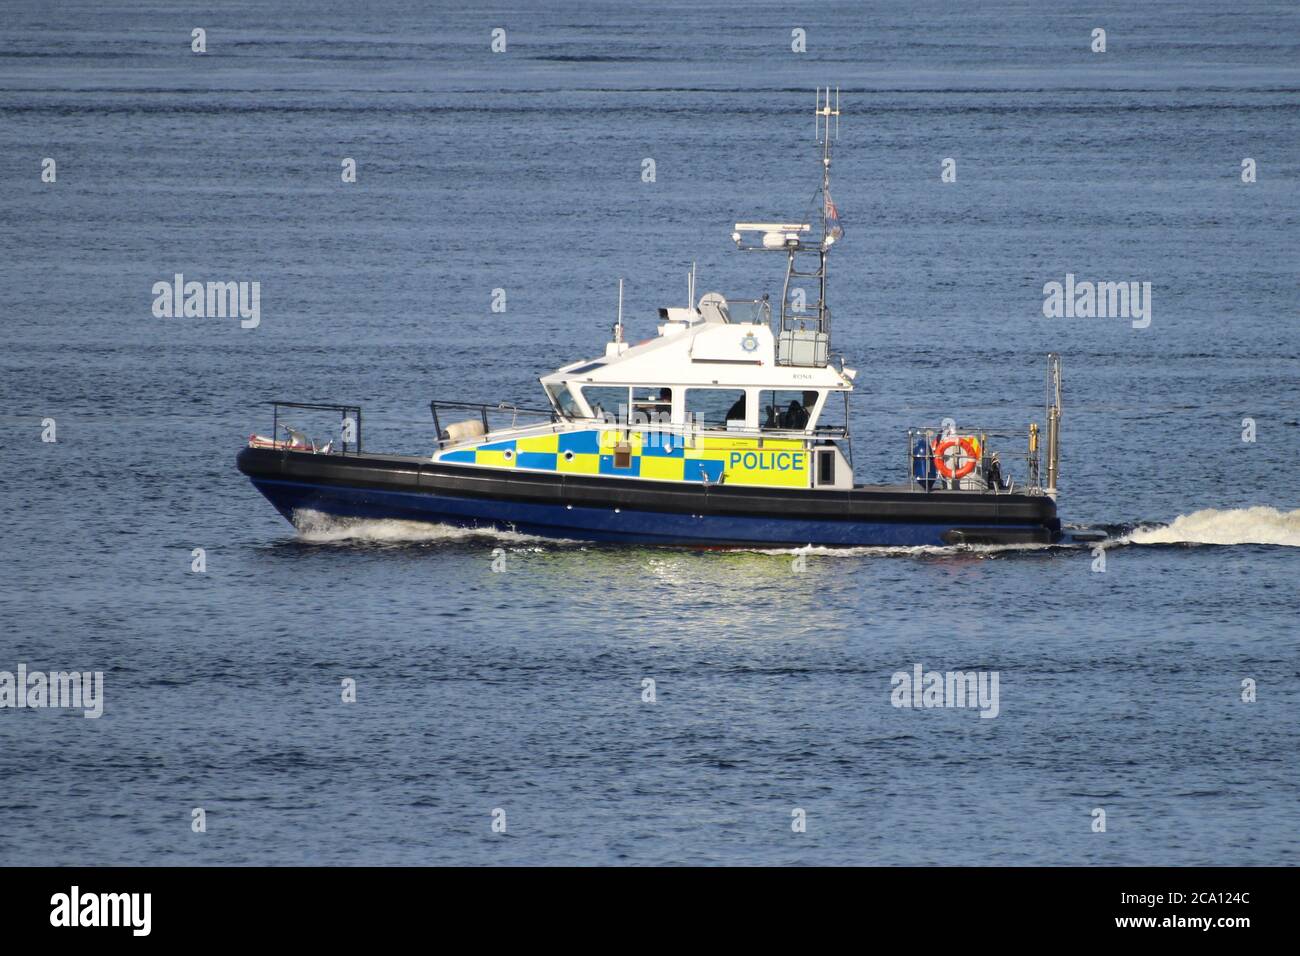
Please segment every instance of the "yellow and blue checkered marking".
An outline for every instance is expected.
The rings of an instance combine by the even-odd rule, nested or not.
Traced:
[[[562,473],[636,477],[652,480],[720,483],[725,480],[737,484],[792,487],[807,487],[810,479],[810,452],[799,439],[761,439],[749,437],[704,436],[690,446],[683,435],[618,431],[613,429],[564,432],[488,443],[471,448],[445,452],[439,461]],[[616,466],[616,446],[626,443],[630,452],[627,467]]]

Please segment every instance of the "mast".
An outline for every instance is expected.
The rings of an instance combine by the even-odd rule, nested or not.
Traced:
[[[821,236],[812,237],[813,226],[807,223],[755,222],[736,224],[732,239],[742,251],[786,251],[787,271],[784,282],[780,315],[777,330],[777,365],[825,366],[829,359],[831,312],[827,302],[827,260],[831,246],[844,236],[829,190],[832,143],[838,136],[840,110],[838,88],[832,93],[830,86],[816,89],[815,130],[822,168],[817,197],[821,222]],[[803,294],[795,302],[795,293],[804,291],[794,287],[798,280],[811,280],[816,294],[816,303],[809,303]],[[745,240],[744,232],[762,232],[761,241]],[[815,266],[809,259],[816,255]]]
[[[834,107],[831,106],[831,91],[829,86],[817,92],[817,106],[815,120],[818,144],[822,146],[822,179],[819,193],[822,230],[819,246],[819,266],[817,276],[819,283],[819,297],[818,308],[819,330],[830,336],[830,313],[827,303],[827,276],[826,267],[829,248],[843,234],[838,222],[838,215],[830,196],[829,190],[832,142],[839,135],[839,88],[835,88]],[[831,130],[832,117],[834,121],[834,134]],[[793,252],[789,266],[793,269]]]
[[[813,333],[823,337],[828,352],[831,329],[831,312],[827,300],[827,262],[830,248],[843,234],[829,190],[832,144],[837,137],[840,113],[838,87],[833,95],[829,86],[816,92],[815,128],[817,145],[821,147],[821,179],[817,194],[821,224],[821,233],[816,246],[800,241],[787,244],[787,270],[781,312],[780,332]],[[804,310],[796,309],[791,290],[792,280],[815,279],[818,298],[810,311],[806,302]],[[815,268],[800,267],[799,253],[806,255],[816,252],[817,262]]]
[[[1055,500],[1057,493],[1057,482],[1059,475],[1060,429],[1061,407],[1061,365],[1059,353],[1048,353],[1048,384],[1046,418],[1047,422],[1047,482],[1046,493]]]

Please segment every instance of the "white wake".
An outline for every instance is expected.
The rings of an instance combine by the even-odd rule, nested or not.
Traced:
[[[312,510],[300,509],[294,512],[294,525],[302,541],[317,544],[356,542],[391,544],[432,542],[452,542],[487,537],[518,544],[539,542],[546,539],[514,532],[500,530],[459,528],[449,525],[394,519],[341,518]]]
[[[1300,547],[1300,509],[1286,512],[1265,505],[1239,509],[1206,509],[1177,517],[1167,525],[1142,525],[1125,535],[1108,539],[1102,546],[1187,544],[1210,545],[1238,545],[1253,544]],[[358,542],[389,543],[453,542],[489,536],[510,544],[561,543],[555,540],[509,531],[458,528],[453,526],[393,519],[344,519],[313,511],[298,510],[293,521],[301,540],[312,543]],[[1055,546],[1042,544],[997,545],[775,548],[758,546],[738,547],[733,550],[781,555],[806,554],[833,556],[920,556],[970,553],[992,555],[1005,552],[1048,550]]]
[[[1229,545],[1258,544],[1300,547],[1300,509],[1284,512],[1272,507],[1256,506],[1251,508],[1222,510],[1207,509],[1179,516],[1167,525],[1137,528],[1124,538],[1123,542],[1140,545],[1161,544],[1186,544]]]
[[[1019,552],[1052,551],[1060,546],[1046,543],[1012,543],[1008,544],[959,544],[942,546],[934,545],[905,546],[901,545],[877,546],[814,546],[767,548],[755,545],[735,547],[727,550],[741,551],[778,556],[795,556],[801,554],[831,557],[945,557],[965,555],[996,555]]]

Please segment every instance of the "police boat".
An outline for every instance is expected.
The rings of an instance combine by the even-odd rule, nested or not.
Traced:
[[[830,192],[831,145],[839,125],[839,94],[828,89],[817,96],[817,141],[822,170],[815,222],[741,222],[730,236],[740,250],[785,255],[786,273],[778,312],[768,297],[737,301],[712,292],[696,298],[694,268],[688,278],[687,306],[660,308],[656,336],[635,345],[624,340],[621,280],[617,321],[602,355],[568,364],[541,378],[546,407],[431,401],[434,447],[429,455],[384,455],[362,450],[360,407],[275,402],[271,435],[252,435],[236,465],[287,520],[296,524],[324,516],[345,519],[396,519],[575,540],[704,547],[915,546],[1054,544],[1063,538],[1056,507],[1061,415],[1060,357],[1048,355],[1048,397],[1042,446],[1037,422],[1022,430],[960,429],[951,418],[934,427],[910,427],[899,447],[899,481],[862,485],[854,482],[848,404],[857,372],[831,353],[831,311],[826,300],[828,255],[844,235]],[[323,411],[340,416],[328,442],[319,444],[287,420]]]

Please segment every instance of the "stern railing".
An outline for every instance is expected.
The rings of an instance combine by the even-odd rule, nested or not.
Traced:
[[[912,490],[922,492],[937,490],[962,490],[996,494],[1002,493],[1044,494],[1040,479],[1040,462],[1036,426],[1031,426],[1027,434],[1005,430],[963,428],[959,431],[918,427],[907,429],[907,483]],[[935,445],[948,437],[958,440],[944,452],[943,462],[954,477],[946,477],[936,464]],[[1013,443],[1011,448],[994,449],[990,438]],[[976,452],[973,456],[961,439],[975,439]],[[961,479],[955,475],[973,462],[974,467]],[[1021,437],[1025,439],[1023,451],[1017,443]]]

